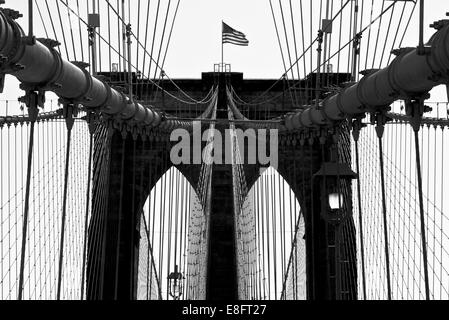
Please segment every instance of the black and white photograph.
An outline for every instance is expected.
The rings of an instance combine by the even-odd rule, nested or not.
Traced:
[[[156,318],[177,319],[262,319],[301,309],[305,302],[354,301],[449,301],[449,166],[449,46],[449,0],[0,0],[0,302],[138,301],[139,308],[161,312]]]

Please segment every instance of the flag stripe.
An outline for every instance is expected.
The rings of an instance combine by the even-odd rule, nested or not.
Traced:
[[[238,42],[231,40],[224,40],[223,43],[230,43],[238,45],[246,46],[249,44],[247,43]]]
[[[241,37],[246,37],[246,35],[244,33],[234,30],[231,32],[236,35],[243,36]]]
[[[223,39],[223,43],[231,43],[244,45],[248,45],[249,43],[250,42],[235,41],[237,40],[227,39]]]
[[[238,42],[231,40],[223,40],[223,43],[227,43],[243,46],[248,46],[248,42]]]
[[[237,34],[231,33],[223,33],[223,36],[227,36],[236,38],[242,40],[246,41],[247,40],[245,36],[235,35]]]
[[[223,22],[222,25],[223,28],[222,33],[222,43],[227,43],[244,46],[248,46],[249,42],[246,38],[246,35],[243,33],[234,29],[228,25]]]
[[[246,38],[236,37],[232,35],[224,34],[223,37],[224,38],[234,39],[238,41],[246,41],[244,42],[249,41]]]

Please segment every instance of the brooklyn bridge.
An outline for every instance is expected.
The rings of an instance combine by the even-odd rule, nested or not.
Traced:
[[[194,16],[183,13],[197,2],[186,0],[38,0],[0,1],[0,20],[0,300],[445,300],[449,299],[449,200],[444,191],[449,190],[448,153],[445,146],[449,141],[449,19],[449,4],[444,1],[330,0],[253,0],[253,12],[245,12],[247,25],[255,25],[250,33],[231,17],[199,9]],[[189,60],[194,61],[216,59],[207,69],[197,69],[197,76],[170,76]],[[217,15],[218,44],[210,43],[208,26],[183,30],[212,13]],[[264,49],[239,64],[239,55],[260,43],[276,49],[275,60],[266,59]],[[279,66],[274,77],[251,76],[251,60],[258,61],[255,70]],[[205,47],[197,50],[194,44],[171,48],[185,37],[198,38]],[[217,46],[217,57],[207,57],[209,46]],[[233,1],[215,1],[217,6],[226,3],[232,7]],[[263,22],[252,17],[263,12]]]

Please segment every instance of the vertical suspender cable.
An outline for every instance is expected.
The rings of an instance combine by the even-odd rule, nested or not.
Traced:
[[[70,157],[71,135],[74,123],[73,113],[74,111],[74,106],[67,104],[64,106],[65,118],[66,116],[67,133],[66,156],[64,183],[62,215],[61,228],[59,263],[58,279],[57,288],[57,300],[60,300],[61,290],[63,262],[64,248],[64,241],[65,229],[67,210],[67,204],[68,184],[70,164]]]
[[[412,116],[411,126],[414,132],[416,164],[418,187],[420,218],[421,237],[422,253],[424,272],[425,291],[426,295],[426,300],[430,300],[429,285],[428,266],[427,251],[426,232],[425,219],[423,197],[422,175],[421,168],[420,150],[419,137],[419,133],[421,126],[421,122],[422,116],[426,109],[424,105],[424,99],[420,99],[416,101],[407,101],[406,107],[413,117]],[[429,130],[427,135],[430,135]]]
[[[418,138],[419,126],[417,131],[414,128],[415,144],[415,149],[416,161],[418,184],[419,203],[420,213],[420,222],[421,232],[422,250],[424,271],[425,289],[426,296],[426,300],[430,300],[429,287],[428,267],[427,252],[426,232],[423,202],[423,196],[422,177],[420,156],[419,143],[419,136]]]
[[[162,280],[163,262],[164,250],[165,242],[164,244],[165,215],[165,211],[166,201],[165,203],[166,195],[166,185],[167,173],[165,173],[162,178],[161,185],[160,201],[159,216],[159,270],[159,274]],[[166,163],[165,152],[163,155],[162,173],[166,167]]]
[[[277,264],[277,246],[278,248],[277,239],[277,229],[276,231],[277,226],[275,208],[276,195],[275,191],[274,176],[275,173],[273,168],[270,168],[270,193],[272,197],[271,209],[272,211],[272,230],[273,240],[272,238],[273,244],[273,261],[274,283],[274,299],[277,300]]]
[[[92,118],[92,114],[88,114],[89,122],[89,127],[90,137],[89,148],[88,173],[87,181],[86,198],[85,220],[84,225],[84,234],[83,255],[81,283],[81,301],[84,297],[84,287],[86,263],[87,242],[88,236],[88,225],[90,194],[92,171],[93,142],[94,128],[95,126]]]
[[[359,222],[360,244],[361,259],[362,269],[362,281],[363,295],[365,301],[366,299],[366,288],[365,265],[364,247],[363,224],[362,208],[361,195],[360,171],[359,152],[359,140],[360,128],[356,128],[353,134],[355,145],[355,155],[357,175],[358,175],[357,182],[357,196],[359,216]]]
[[[383,219],[384,227],[385,256],[386,267],[387,287],[388,300],[391,300],[391,292],[390,271],[389,246],[388,237],[386,203],[385,185],[384,164],[383,153],[382,140],[384,125],[380,123],[376,127],[377,137],[378,135],[379,153],[380,170],[381,178],[382,204]]]
[[[421,54],[425,53],[423,52],[424,50],[424,0],[420,0],[419,15],[419,53]]]
[[[34,23],[33,22],[34,12],[33,11],[34,7],[33,0],[29,0],[28,3],[28,7],[29,13],[28,11],[29,17],[29,32],[28,36],[31,37],[35,36],[34,35],[33,26]]]
[[[34,139],[34,131],[35,123],[37,119],[38,112],[37,103],[37,97],[36,93],[31,93],[27,93],[30,100],[28,106],[30,121],[30,134],[28,154],[27,169],[27,176],[25,196],[24,210],[23,223],[22,234],[21,257],[20,265],[19,276],[18,300],[22,300],[23,293],[24,271],[25,260],[26,242],[28,222],[29,206],[30,191],[31,175],[33,155]]]
[[[269,184],[268,175],[268,171],[269,169],[266,170],[265,183],[265,190],[264,190],[266,202],[265,204],[266,206],[266,237],[267,253],[268,271],[268,275],[267,279],[268,283],[268,296],[270,300],[271,298],[271,271],[270,264],[271,266],[270,257],[270,235],[269,224],[270,218],[269,220],[270,212],[269,208],[268,189]]]

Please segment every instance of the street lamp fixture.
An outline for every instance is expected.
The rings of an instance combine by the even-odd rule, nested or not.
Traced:
[[[342,193],[330,193],[328,197],[330,210],[333,211],[337,211],[343,209],[343,205],[344,197]]]
[[[170,296],[175,300],[179,300],[179,299],[183,293],[183,281],[185,278],[181,272],[178,272],[178,265],[175,265],[175,271],[169,274],[168,279],[168,284]]]
[[[320,184],[322,192],[321,199],[321,216],[328,222],[334,224],[338,224],[347,218],[348,214],[352,211],[352,203],[343,192],[342,183],[344,181],[350,182],[350,180],[357,178],[357,174],[351,170],[351,169],[347,163],[328,162],[327,163],[323,163],[321,168],[314,176],[314,178],[320,178]]]

